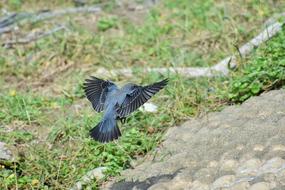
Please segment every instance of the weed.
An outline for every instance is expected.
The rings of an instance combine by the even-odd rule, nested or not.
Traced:
[[[285,48],[284,43],[281,42],[285,40],[285,34],[283,31],[282,33],[262,47],[260,48],[252,55],[250,57],[246,64],[242,65],[241,71],[234,75],[230,82],[229,88],[229,92],[228,96],[229,100],[236,102],[242,102],[251,97],[252,96],[257,95],[265,91],[282,87],[285,83]]]
[[[114,17],[110,17],[112,18],[102,18],[99,20],[98,21],[97,26],[99,31],[105,31],[109,29],[117,26],[117,19]]]

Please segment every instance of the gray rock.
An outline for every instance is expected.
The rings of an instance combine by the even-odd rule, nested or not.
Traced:
[[[261,152],[264,151],[265,147],[265,146],[258,144],[254,146],[253,149],[255,151]]]
[[[285,160],[279,157],[275,157],[269,160],[263,165],[262,166],[259,170],[258,172],[261,174],[268,173],[277,173],[281,168],[285,169]]]
[[[96,179],[98,181],[104,178],[105,177],[104,172],[108,168],[104,167],[99,167],[97,168],[96,168],[86,173],[79,182],[78,182],[69,190],[79,190],[83,189],[83,187],[84,185],[89,183],[93,180]]]
[[[191,186],[191,190],[209,190],[209,188],[210,190],[209,185],[201,183],[201,182],[197,180],[193,182]]]
[[[11,160],[12,158],[12,154],[10,150],[7,149],[9,148],[7,148],[5,143],[1,142],[0,143],[0,159],[5,160]]]
[[[262,163],[259,159],[253,158],[249,160],[248,160],[241,164],[241,165],[237,170],[237,175],[242,176],[253,176],[256,172],[257,174],[258,169],[261,165]]]
[[[238,161],[231,159],[229,160],[222,160],[220,164],[221,164],[221,168],[219,168],[223,171],[235,171],[237,169],[238,165]]]
[[[285,169],[281,170],[281,171],[277,173],[277,178],[279,182],[280,180],[280,184],[284,186],[285,186]]]
[[[235,184],[231,186],[229,190],[248,190],[248,189],[250,185],[248,182],[242,182]]]
[[[272,148],[273,151],[285,151],[285,145],[279,144],[275,145],[273,145]]]
[[[257,183],[253,185],[248,189],[250,190],[270,190],[270,185],[268,183],[264,182],[259,182],[261,183]]]
[[[168,188],[177,183],[181,184],[176,189],[210,190],[219,189],[230,189],[241,190],[251,188],[252,190],[257,189],[261,190],[270,188],[279,189],[285,185],[285,166],[284,162],[285,154],[285,90],[275,90],[250,99],[240,105],[229,106],[220,112],[211,113],[201,118],[192,119],[179,126],[170,128],[165,136],[165,140],[157,150],[156,154],[149,155],[149,159],[134,168],[123,171],[122,176],[126,181],[108,184],[108,189],[119,190],[136,188],[142,190],[150,188],[153,189]],[[166,179],[161,182],[160,179]]]
[[[235,176],[233,175],[225,175],[227,176],[223,176],[215,180],[212,185],[212,189],[217,189],[225,187],[229,187],[235,180]]]
[[[149,188],[147,189],[150,190],[170,190],[170,186],[167,185],[167,183],[158,183],[156,184],[155,184]]]

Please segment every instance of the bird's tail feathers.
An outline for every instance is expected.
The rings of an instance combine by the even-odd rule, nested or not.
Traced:
[[[119,138],[120,135],[121,137],[121,133],[117,125],[117,123],[115,119],[113,118],[104,118],[101,122],[97,124],[94,128],[90,130],[90,134],[93,139],[102,143],[111,141]]]

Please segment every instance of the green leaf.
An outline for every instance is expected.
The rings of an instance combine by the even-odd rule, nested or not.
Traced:
[[[250,88],[252,93],[254,94],[258,94],[261,90],[261,88],[260,84],[256,83],[252,84]]]

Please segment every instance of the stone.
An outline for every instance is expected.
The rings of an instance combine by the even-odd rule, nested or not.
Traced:
[[[285,166],[283,169],[278,172],[276,176],[277,176],[277,180],[282,184],[280,185],[284,185],[285,187]]]
[[[285,151],[285,145],[279,144],[277,145],[273,145],[272,148],[273,151]]]
[[[240,182],[233,185],[228,189],[230,190],[248,190],[248,189],[250,185],[247,181],[243,182]]]
[[[264,150],[265,148],[263,145],[259,144],[258,144],[254,146],[253,149],[255,151],[260,152]]]
[[[211,183],[214,179],[215,181],[214,175],[215,177],[215,171],[217,171],[217,169],[213,168],[203,168],[199,170],[195,172],[195,173],[193,177],[194,179],[198,180],[202,183]]]
[[[269,185],[270,189],[273,189],[277,187],[278,186],[277,183],[278,182],[272,181],[268,183],[270,184]]]
[[[230,186],[235,180],[235,176],[233,175],[225,175],[227,176],[223,176],[214,181],[213,185],[212,183],[212,188],[215,189],[226,187]]]
[[[246,147],[244,145],[240,144],[239,143],[236,147],[237,150],[242,150]]]
[[[224,160],[221,162],[221,166],[220,170],[225,171],[235,171],[237,169],[238,165],[238,161],[236,160],[231,159],[229,160]]]
[[[158,183],[156,184],[155,184],[148,188],[148,190],[171,190],[169,188],[171,187],[166,185],[168,184],[164,183]]]
[[[83,178],[82,180],[86,182],[89,182],[90,179],[95,179],[99,181],[100,180],[104,178],[105,176],[103,172],[107,170],[107,167],[99,167],[97,168],[96,168],[88,172],[87,173]]]
[[[193,118],[182,125],[169,128],[162,143],[154,154],[149,154],[146,160],[136,165],[133,169],[129,169],[122,172],[122,177],[126,181],[114,182],[111,184],[109,189],[132,189],[137,183],[146,184],[153,188],[172,187],[176,187],[171,189],[212,190],[242,190],[252,188],[261,190],[271,188],[278,190],[285,186],[285,166],[283,162],[285,158],[284,146],[285,132],[285,118],[275,119],[280,117],[280,113],[284,113],[285,101],[285,89],[264,93],[260,96],[251,98],[240,105],[235,105],[218,112],[213,112],[199,118]],[[165,178],[163,182],[154,179]],[[257,117],[257,115],[266,115],[266,117]]]
[[[12,159],[12,155],[11,151],[7,148],[5,143],[4,142],[0,142],[0,159],[5,160],[10,160]]]
[[[262,164],[260,160],[255,158],[251,158],[253,159],[248,160],[243,163],[242,164],[237,170],[237,174],[240,176],[247,176],[254,175],[258,170],[261,165]]]
[[[277,173],[281,168],[285,166],[285,160],[279,157],[275,157],[269,160],[260,167],[260,168],[258,172],[260,176],[260,174],[269,173]]]
[[[209,188],[210,190],[209,185],[201,183],[200,181],[196,180],[192,183],[191,188],[191,190],[209,190]]]
[[[214,168],[218,167],[219,163],[216,161],[210,161],[207,166],[209,168]]]
[[[190,184],[191,182],[192,184],[192,177],[190,172],[186,170],[183,171],[179,173],[174,177],[172,181],[174,182],[185,181]]]
[[[148,188],[148,190],[173,190],[171,189],[179,190],[190,189],[191,185],[191,182],[190,181],[186,181],[174,179],[175,180],[172,180],[168,182],[164,182],[155,184]]]
[[[269,183],[263,182],[258,182],[260,183],[256,183],[252,185],[249,189],[250,190],[270,190],[270,186]]]
[[[192,183],[191,178],[189,175],[188,171],[184,170],[184,171],[179,172],[174,178],[169,181],[164,180],[166,179],[160,180],[159,180],[157,184],[152,185],[149,189],[150,190],[165,190],[169,189],[170,190],[175,189],[180,190],[186,189],[190,189]]]
[[[96,168],[86,173],[79,182],[78,182],[69,190],[82,190],[84,185],[87,184],[96,179],[98,181],[104,178],[105,176],[103,172],[107,170],[107,167],[100,167]]]

